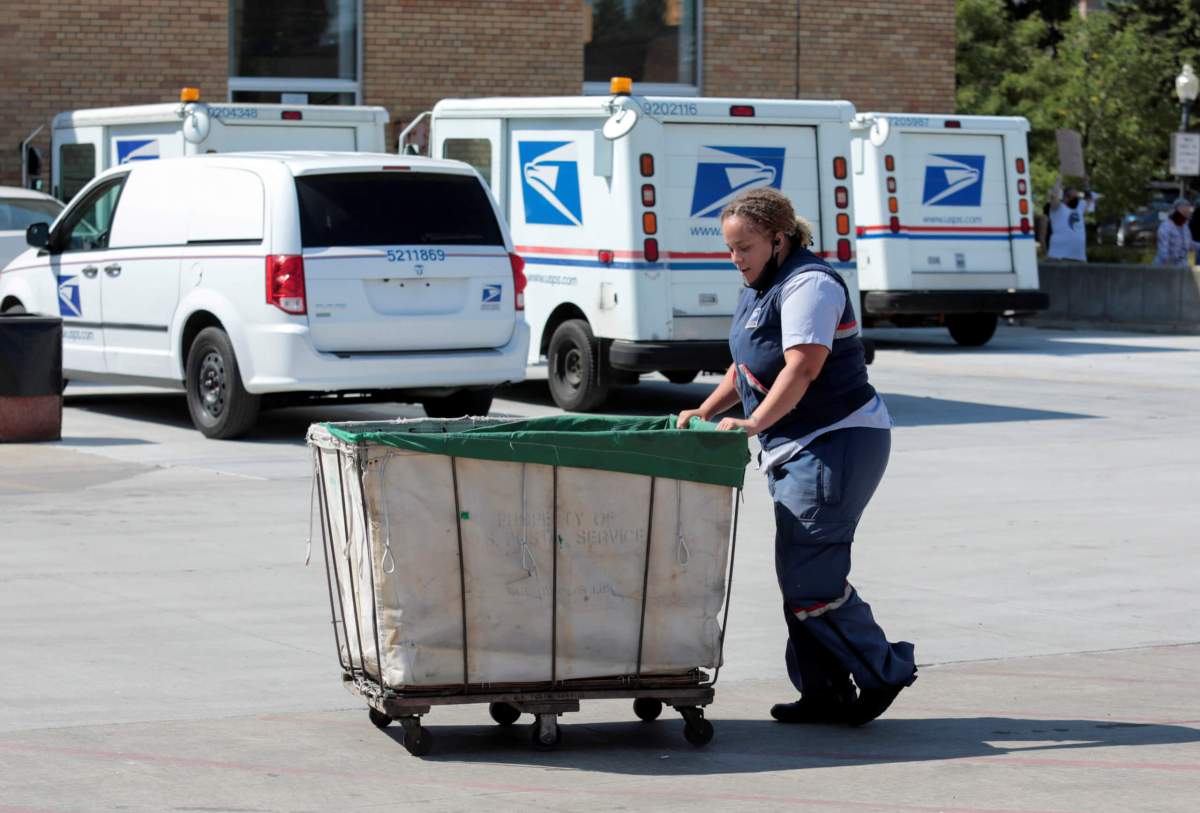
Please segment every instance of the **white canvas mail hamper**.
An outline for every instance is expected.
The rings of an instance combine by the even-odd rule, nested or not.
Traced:
[[[574,680],[685,674],[719,665],[721,633],[718,617],[724,603],[735,489],[740,489],[748,456],[745,436],[695,420],[690,430],[674,430],[674,418],[560,417],[519,420],[477,418],[319,424],[309,429],[331,600],[343,667],[397,690],[473,685],[550,684]]]

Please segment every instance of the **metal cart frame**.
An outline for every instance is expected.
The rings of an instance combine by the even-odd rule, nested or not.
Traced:
[[[313,471],[333,629],[344,686],[367,701],[371,722],[381,729],[398,720],[404,728],[404,747],[416,757],[430,753],[434,736],[420,721],[435,706],[488,703],[491,717],[500,725],[511,726],[523,713],[536,716],[531,732],[534,746],[545,751],[556,747],[561,739],[558,716],[579,710],[581,700],[604,699],[632,699],[635,715],[647,723],[659,717],[665,704],[674,708],[683,718],[685,739],[695,747],[706,745],[714,736],[713,725],[704,716],[704,708],[714,701],[714,688],[719,675],[728,620],[736,549],[741,488],[734,489],[724,611],[719,636],[717,664],[710,678],[699,669],[676,675],[642,675],[642,661],[656,478],[650,476],[650,506],[647,529],[636,673],[604,679],[562,680],[557,677],[557,645],[558,545],[553,548],[552,675],[549,682],[506,684],[470,684],[464,561],[457,458],[450,456],[456,515],[462,607],[463,683],[399,691],[382,685],[367,669],[359,623],[352,638],[346,625],[339,567],[344,566],[353,585],[355,572],[348,550],[339,565],[330,516],[331,510],[341,510],[343,530],[351,527],[345,492],[347,481],[342,480],[341,506],[329,506],[324,459],[319,448],[314,447]],[[354,481],[359,491],[363,532],[370,528],[365,496],[366,447],[360,443]],[[558,536],[558,466],[552,466],[552,539]],[[376,673],[382,677],[382,648],[377,612],[372,612],[372,631],[375,639]],[[375,603],[376,563],[367,556],[373,607]],[[344,471],[344,450],[335,443],[339,471]],[[353,590],[349,598],[356,617],[361,617]],[[357,638],[357,664],[353,644]]]

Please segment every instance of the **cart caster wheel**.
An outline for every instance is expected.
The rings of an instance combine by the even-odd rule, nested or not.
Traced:
[[[684,732],[685,739],[692,745],[696,747],[701,747],[708,744],[713,739],[714,729],[711,723],[704,718],[702,709],[695,707],[678,707],[679,711],[683,717],[685,725]]]
[[[433,743],[433,734],[427,729],[420,726],[414,726],[406,730],[404,738],[404,746],[409,753],[414,756],[424,756],[430,753]]]
[[[633,707],[636,716],[643,721],[648,722],[656,720],[660,715],[663,709],[663,704],[660,700],[652,698],[638,698],[634,700]]]
[[[381,729],[385,728],[392,722],[392,718],[388,715],[374,708],[369,708],[369,717],[372,724]]]
[[[532,727],[532,741],[535,748],[542,751],[549,751],[555,749],[561,741],[561,730],[557,723],[557,716],[552,714],[539,714],[535,723]]]
[[[495,722],[500,725],[506,727],[513,725],[520,718],[521,712],[511,704],[498,702],[489,704],[489,711],[490,715]]]

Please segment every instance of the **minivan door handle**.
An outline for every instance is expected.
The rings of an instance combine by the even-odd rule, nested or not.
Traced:
[[[94,266],[88,266],[83,268],[81,273],[88,278],[95,278],[98,273],[98,268]]]
[[[121,271],[121,265],[113,263],[109,265],[104,268],[106,274],[111,277],[116,277],[120,275]]]

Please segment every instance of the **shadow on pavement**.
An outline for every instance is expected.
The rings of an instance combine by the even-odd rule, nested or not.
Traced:
[[[904,427],[1009,422],[1020,421],[1092,419],[1099,416],[1076,413],[1008,406],[890,393],[883,393],[883,398],[896,426]]]
[[[1091,331],[1076,332],[1028,330],[1010,332],[1001,327],[991,341],[982,347],[960,347],[943,328],[871,328],[864,333],[865,337],[874,341],[878,350],[902,350],[921,354],[1000,355],[1015,352],[1061,357],[1104,354],[1115,355],[1149,353],[1192,352],[1187,348],[1155,346],[1123,340],[1147,338],[1150,334],[1131,334]],[[1156,334],[1154,338],[1168,338]]]
[[[713,719],[717,735],[709,746],[697,749],[684,742],[682,721],[668,718],[669,708],[660,721],[562,725],[563,744],[555,751],[541,753],[532,747],[528,714],[512,727],[429,726],[435,737],[430,761],[570,769],[632,775],[688,775],[730,773],[757,773],[848,765],[915,763],[984,758],[1025,765],[1034,763],[1119,768],[1131,763],[1144,767],[1147,761],[1129,758],[1093,760],[1084,753],[1087,749],[1198,743],[1200,730],[1179,725],[1122,723],[1109,720],[1037,720],[1000,717],[880,720],[860,729],[829,726],[785,726],[769,720]],[[402,752],[403,731],[397,723],[384,730]]]

